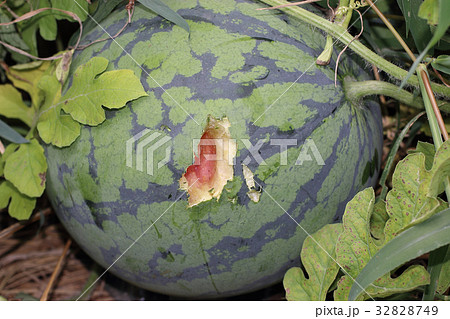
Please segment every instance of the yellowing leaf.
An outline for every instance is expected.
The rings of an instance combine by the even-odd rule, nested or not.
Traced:
[[[60,147],[68,146],[80,135],[80,124],[73,120],[70,115],[65,114],[61,114],[61,103],[59,103],[61,89],[61,85],[55,77],[45,75],[39,83],[39,87],[44,94],[44,103],[41,108],[41,111],[37,128],[40,136],[44,142]]]
[[[36,198],[31,198],[21,193],[8,181],[5,181],[0,184],[0,209],[6,208],[9,205],[8,211],[11,216],[19,220],[25,220],[29,218],[35,206],[36,202]]]
[[[448,207],[443,201],[437,198],[438,190],[442,184],[442,178],[450,173],[450,151],[448,148],[450,142],[447,142],[442,145],[439,152],[436,153],[431,171],[426,170],[426,156],[422,153],[414,153],[409,155],[398,163],[392,178],[393,189],[388,193],[386,200],[386,206],[390,219],[387,221],[385,230],[386,240],[390,240],[403,230],[428,218],[434,214]]]
[[[40,90],[38,87],[38,83],[47,70],[51,66],[50,62],[30,62],[32,63],[23,64],[14,66],[8,69],[7,76],[12,83],[15,87],[23,90],[30,94],[32,102],[32,107],[36,109],[39,107],[40,101]]]
[[[346,273],[339,281],[337,289],[334,294],[335,300],[347,300],[353,281],[369,261],[382,246],[379,241],[371,237],[369,221],[374,210],[375,196],[372,187],[360,192],[347,204],[343,220],[343,231],[338,240],[336,247],[336,254],[337,260]],[[429,273],[421,266],[412,266],[407,269],[397,278],[391,278],[389,274],[384,275],[370,285],[358,298],[361,300],[378,297],[384,297],[396,293],[409,291],[429,282]]]
[[[23,103],[21,93],[10,84],[0,85],[0,115],[10,118],[14,119],[18,119],[30,126],[32,125],[33,117],[33,110],[29,107]]]
[[[43,148],[39,144],[37,140],[33,139],[27,144],[21,144],[17,151],[7,157],[4,172],[5,179],[11,182],[16,187],[18,191],[30,197],[37,197],[41,196],[45,188],[47,164]]]
[[[107,59],[100,57],[95,57],[77,69],[74,74],[72,85],[62,99],[63,105],[63,110],[71,115],[73,119],[83,124],[96,126],[105,120],[105,113],[102,106],[111,109],[115,109],[123,107],[129,101],[147,95],[138,79],[131,70],[123,70],[105,71],[109,63]]]
[[[295,267],[288,270],[284,277],[283,284],[286,291],[286,298],[289,300],[312,301],[325,300],[327,293],[339,270],[338,264],[334,261],[335,257],[335,248],[338,237],[342,231],[342,224],[330,224],[322,228],[304,241],[301,253],[301,260],[306,270],[309,275],[309,279],[306,279],[301,268]]]

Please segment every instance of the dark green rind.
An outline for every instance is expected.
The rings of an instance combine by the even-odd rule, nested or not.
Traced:
[[[309,234],[340,217],[346,204],[358,191],[375,182],[377,170],[371,169],[367,177],[367,167],[378,167],[382,136],[379,107],[374,102],[353,107],[345,98],[341,85],[334,89],[333,65],[323,68],[312,64],[324,45],[324,38],[320,33],[303,24],[271,11],[255,11],[258,5],[248,1],[226,1],[209,8],[210,1],[169,1],[168,5],[188,20],[191,30],[190,40],[185,31],[164,21],[137,5],[132,24],[116,40],[166,91],[161,90],[114,41],[93,45],[75,57],[73,69],[97,55],[113,60],[111,68],[134,69],[150,96],[135,101],[122,110],[107,113],[108,121],[97,127],[84,127],[78,140],[67,149],[48,148],[48,192],[62,222],[87,253],[104,267],[108,267],[144,232],[139,241],[110,268],[116,275],[139,286],[165,294],[202,298],[222,297],[256,290],[279,281],[288,268],[298,264],[301,244],[307,234],[282,210],[287,211]],[[234,180],[228,184],[219,201],[208,201],[188,210],[187,198],[178,188],[178,180],[192,161],[192,140],[200,137],[208,114],[218,117],[227,116],[231,121],[231,136],[239,141]],[[166,145],[172,146],[171,161],[152,176],[125,166],[125,142],[144,128],[164,133],[173,139]],[[259,165],[253,160],[248,166],[264,189],[258,203],[250,202],[240,164],[249,154],[240,140],[249,138],[253,145],[260,138],[297,138],[299,146],[288,148],[288,166],[280,166],[279,148],[266,143],[260,153],[268,165]],[[325,162],[323,167],[310,160],[301,166],[294,165],[300,151],[300,146],[307,137],[312,138]],[[348,75],[362,80],[368,77],[357,62],[344,55],[340,65],[339,80]],[[126,21],[125,12],[120,10],[101,23],[112,35]],[[104,36],[98,28],[83,37],[86,43]],[[155,152],[157,160],[164,158],[165,146]],[[270,104],[274,105],[262,117],[257,119]],[[186,110],[201,126],[197,125],[182,109]],[[285,95],[273,103],[285,91]]]

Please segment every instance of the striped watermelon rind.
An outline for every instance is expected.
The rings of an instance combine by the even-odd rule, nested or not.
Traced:
[[[253,0],[213,2],[199,1],[167,1],[168,5],[187,20],[191,29],[190,36],[182,29],[156,16],[140,5],[136,7],[132,24],[116,39],[92,45],[74,57],[72,70],[97,55],[111,60],[110,68],[132,69],[139,77],[149,96],[134,101],[119,111],[107,111],[107,121],[96,127],[83,126],[79,139],[68,148],[47,147],[49,196],[62,222],[81,247],[102,266],[107,267],[114,263],[110,271],[122,278],[141,287],[164,294],[198,298],[215,298],[250,292],[280,281],[287,269],[297,264],[305,231],[311,233],[340,217],[346,204],[358,191],[375,182],[382,142],[381,116],[378,105],[371,101],[356,106],[346,100],[341,83],[345,76],[359,81],[370,78],[356,58],[344,54],[340,63],[337,89],[334,85],[334,61],[327,67],[315,66],[314,61],[325,42],[322,34],[307,25],[274,11],[255,11],[262,5]],[[193,207],[187,208],[187,196],[179,188],[179,180],[193,160],[192,139],[199,139],[209,115],[229,118],[231,136],[236,139],[238,150],[233,180],[228,182],[219,200],[210,200]],[[126,140],[145,129],[159,132],[170,137],[171,158],[169,163],[151,175],[126,166]],[[253,160],[246,164],[263,190],[257,203],[249,198],[241,163],[251,154],[242,142],[246,138],[254,145],[261,139],[286,139],[296,139],[299,145],[288,148],[286,165],[280,165],[280,149],[267,143],[259,150],[267,165],[259,165]],[[313,160],[294,165],[306,138],[313,139],[325,163],[322,167]],[[120,9],[101,23],[109,34],[115,34],[123,25],[127,17]],[[105,36],[103,31],[99,27],[83,37],[84,44]],[[165,155],[165,147],[155,150],[155,158],[162,159]],[[121,258],[117,259],[139,238]]]

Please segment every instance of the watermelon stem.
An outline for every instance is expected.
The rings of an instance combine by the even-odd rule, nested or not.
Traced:
[[[341,42],[346,45],[365,60],[397,79],[402,80],[406,77],[408,72],[388,61],[371,50],[359,41],[352,41],[354,37],[348,32],[346,28],[331,22],[326,19],[304,9],[296,6],[286,7],[281,9],[293,17],[311,25],[327,33]],[[439,94],[450,98],[450,88],[443,85],[432,82],[430,84],[433,91]],[[271,6],[289,4],[289,2],[282,0],[260,0],[263,2]],[[411,76],[407,81],[408,84],[418,87],[420,82],[416,76]]]
[[[405,90],[399,90],[398,86],[388,82],[371,80],[358,82],[353,80],[349,77],[344,78],[344,90],[348,100],[354,102],[360,101],[363,97],[373,95],[384,95],[395,99],[404,104],[423,110],[425,107],[422,99]],[[436,101],[442,111],[450,112],[450,103],[445,101]]]

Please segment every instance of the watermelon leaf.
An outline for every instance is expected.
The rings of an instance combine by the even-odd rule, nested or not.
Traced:
[[[448,245],[446,254],[444,258],[444,263],[442,266],[440,274],[437,285],[437,292],[441,294],[444,294],[450,286],[450,249]]]
[[[450,175],[450,141],[448,140],[443,143],[437,151],[434,159],[433,166],[430,172],[431,176],[430,186],[428,192],[428,196],[436,196],[444,191],[443,184],[444,178],[448,179]]]
[[[416,148],[417,149],[411,150],[409,150],[408,153],[409,154],[421,153],[425,155],[425,167],[427,170],[431,170],[433,165],[435,153],[435,149],[434,145],[426,142],[418,141]]]
[[[46,159],[44,154],[44,150],[36,139],[32,139],[29,144],[21,144],[17,151],[7,157],[4,169],[4,173],[5,179],[11,182],[16,187],[18,191],[29,197],[37,197],[41,196],[45,188],[47,165]]]
[[[330,287],[334,281],[339,270],[339,266],[335,261],[335,248],[338,237],[342,231],[342,224],[330,224],[325,226],[304,241],[301,253],[301,259],[305,268],[309,275],[309,279],[306,279],[301,268],[295,267],[288,270],[284,277],[283,284],[286,291],[286,298],[289,300],[297,300],[324,301]]]
[[[39,87],[42,91],[44,96],[44,103],[41,108],[41,111],[37,128],[40,136],[44,142],[52,144],[59,147],[69,146],[80,135],[80,124],[73,120],[71,116],[66,114],[61,114],[61,103],[58,103],[60,99],[61,85],[58,81],[55,76],[45,75],[39,83]]]
[[[6,160],[9,156],[10,155],[16,151],[19,146],[19,144],[11,143],[5,149],[4,153],[2,154],[0,154],[0,177],[3,176],[4,172],[4,167]]]
[[[29,126],[31,126],[33,119],[34,111],[24,103],[20,92],[10,84],[5,85],[0,85],[0,115],[4,116],[8,118],[18,119],[20,120]]]
[[[388,190],[388,186],[386,185],[386,181],[389,174],[396,155],[403,139],[411,127],[425,112],[420,112],[422,113],[417,114],[414,118],[410,120],[397,137],[390,150],[386,162],[385,167],[381,176],[380,181],[380,185],[382,186],[382,190],[378,200],[385,200],[386,195]]]
[[[102,123],[105,119],[105,114],[102,105],[110,109],[116,109],[121,108],[129,101],[147,95],[141,84],[139,79],[134,74],[132,70],[117,70],[105,72],[109,63],[107,59],[100,57],[95,57],[77,69],[74,74],[72,86],[62,98],[60,102],[63,110],[71,115],[73,119],[81,123],[94,126]]]
[[[29,218],[35,206],[36,202],[36,198],[31,198],[25,195],[20,192],[8,181],[3,181],[0,185],[0,209],[6,208],[9,202],[9,207],[8,211],[11,216],[19,220],[25,220]]]
[[[190,31],[189,26],[184,18],[183,18],[176,12],[171,9],[165,4],[162,1],[158,0],[139,0],[139,2],[143,4],[143,5],[157,14],[161,16],[170,21],[186,30],[189,34]]]
[[[342,301],[348,299],[351,286],[364,267],[385,243],[387,238],[382,242],[372,237],[369,229],[369,221],[374,210],[375,196],[374,192],[372,188],[368,188],[360,192],[347,204],[343,220],[343,232],[339,237],[336,247],[336,253],[337,261],[345,271],[345,275],[340,280],[334,295],[335,300]],[[365,288],[364,292],[357,298],[361,300],[378,297],[385,297],[395,293],[406,292],[429,283],[429,273],[421,266],[415,265],[407,268],[401,275],[396,278],[392,278],[388,272],[376,280],[361,288]],[[357,280],[355,285],[360,286],[360,284]]]
[[[392,178],[393,189],[388,193],[386,203],[387,211],[390,217],[386,225],[385,234],[388,241],[407,228],[428,218],[432,215],[448,207],[446,203],[436,197],[439,193],[443,191],[443,177],[450,175],[450,152],[449,148],[450,142],[446,141],[441,147],[435,155],[432,169],[428,171],[425,166],[425,155],[421,153],[410,154],[398,164]]]
[[[376,253],[360,272],[355,280],[358,284],[353,284],[349,296],[348,300],[355,300],[361,292],[371,286],[371,282],[380,282],[375,279],[381,276],[381,278],[389,276],[389,272],[407,261],[417,257],[429,251],[450,243],[450,238],[449,234],[450,228],[450,209],[446,209],[423,222],[405,231],[388,243],[380,250]],[[419,273],[409,279],[415,279],[416,283],[420,282],[425,283],[425,277],[430,278],[426,271],[421,279]],[[397,280],[405,275],[408,271],[407,269],[402,275],[394,280]],[[406,281],[405,284],[411,284]]]

